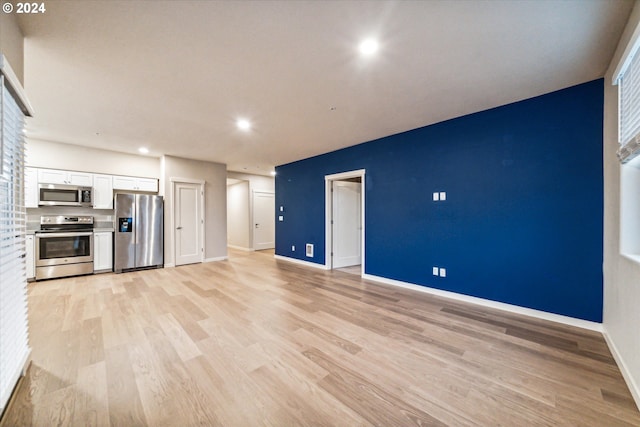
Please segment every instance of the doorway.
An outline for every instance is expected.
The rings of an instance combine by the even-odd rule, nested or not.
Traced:
[[[325,230],[326,242],[326,250],[325,267],[329,269],[345,268],[349,266],[349,272],[358,272],[361,276],[364,272],[364,255],[365,243],[364,238],[365,188],[365,169],[325,176],[326,218]]]
[[[204,254],[204,217],[203,213],[204,203],[204,182],[200,181],[190,182],[172,179],[173,207],[172,223],[175,264],[176,266],[194,263],[203,262]]]

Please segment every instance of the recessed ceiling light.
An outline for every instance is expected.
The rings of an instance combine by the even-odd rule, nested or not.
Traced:
[[[236,123],[237,127],[242,130],[245,131],[249,130],[251,128],[251,124],[248,120],[244,119],[238,119]]]
[[[145,147],[141,147],[137,150],[142,154],[147,154],[149,153],[149,149]]]
[[[360,53],[364,55],[371,55],[375,53],[378,49],[379,47],[378,42],[374,39],[365,39],[360,43],[359,48]]]

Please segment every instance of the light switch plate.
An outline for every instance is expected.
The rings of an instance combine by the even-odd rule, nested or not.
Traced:
[[[444,268],[440,268],[439,271],[439,276],[442,277],[446,277],[446,269]]]
[[[283,216],[279,216],[278,219],[278,220],[282,222],[284,219],[284,217]]]
[[[438,201],[439,199],[439,197],[440,193],[436,192],[433,192],[433,201]]]
[[[293,245],[292,244],[291,249],[292,252],[295,251],[295,245]]]
[[[438,267],[433,267],[432,270],[434,276],[438,276],[439,275],[439,271]]]
[[[446,192],[440,192],[439,195],[440,200],[442,201],[446,200]]]

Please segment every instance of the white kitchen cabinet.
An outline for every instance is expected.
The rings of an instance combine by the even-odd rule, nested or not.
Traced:
[[[117,176],[113,176],[113,182],[112,180],[114,190],[135,190],[137,185],[137,179],[133,177]]]
[[[113,176],[113,189],[116,190],[142,191],[147,192],[158,192],[158,180],[151,178],[125,177],[127,176]]]
[[[152,192],[158,192],[158,180],[156,179],[144,178],[138,178],[137,182],[139,191]]]
[[[113,177],[110,175],[105,175],[93,174],[93,205],[94,209],[113,209]]]
[[[38,169],[31,167],[25,167],[25,208],[38,208]]]
[[[74,185],[91,187],[93,184],[93,177],[91,173],[72,171],[45,169],[38,169],[38,183],[51,184],[57,184]]]
[[[26,275],[28,280],[31,280],[35,278],[35,242],[34,235],[26,235],[25,241],[26,249]]]
[[[94,272],[103,272],[112,271],[113,267],[112,246],[113,232],[94,232]]]

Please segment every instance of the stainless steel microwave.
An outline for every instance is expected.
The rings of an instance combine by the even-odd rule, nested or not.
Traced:
[[[88,187],[68,185],[50,184],[39,184],[39,195],[38,206],[71,206],[92,207],[93,203],[92,188]]]

